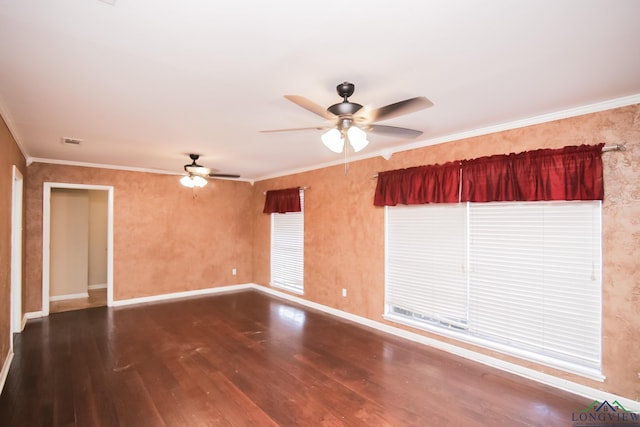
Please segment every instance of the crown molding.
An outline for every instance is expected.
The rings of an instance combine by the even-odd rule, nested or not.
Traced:
[[[391,149],[382,150],[376,154],[385,157],[388,161],[389,152],[394,153],[449,142],[521,128],[584,115],[623,107],[631,105],[640,104],[640,94],[636,94],[630,96],[619,98],[582,106],[551,113],[539,115],[487,127],[479,128],[425,140],[415,143],[408,144]]]
[[[401,152],[454,141],[530,126],[613,109],[631,105],[640,104],[640,93],[634,95],[613,99],[550,113],[539,115],[491,126],[479,128],[433,138],[427,139],[393,148],[385,148],[377,151],[351,157],[349,162],[354,162],[380,156],[389,161],[394,153]],[[280,172],[256,178],[256,182],[333,166],[344,164],[344,160],[335,160],[337,161],[297,169]]]

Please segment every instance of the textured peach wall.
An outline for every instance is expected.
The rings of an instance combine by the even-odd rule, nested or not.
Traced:
[[[26,177],[26,166],[25,159],[1,116],[0,119],[0,367],[2,366],[9,351],[10,329],[10,306],[11,284],[11,229],[12,207],[12,175],[13,165],[17,166],[25,179]]]
[[[389,161],[377,158],[352,163],[349,173],[345,177],[342,165],[258,182],[253,196],[254,230],[253,254],[254,282],[265,286],[269,285],[269,216],[261,213],[266,190],[298,186],[310,186],[305,195],[305,299],[382,322],[384,294],[384,211],[373,206],[375,183],[370,177],[380,171],[503,153],[604,142],[608,144],[627,142],[627,151],[604,153],[605,198],[603,206],[603,372],[607,378],[604,383],[594,381],[423,332],[413,331],[438,339],[635,400],[640,400],[640,353],[637,346],[640,341],[640,314],[638,308],[640,296],[640,123],[640,105],[627,107],[476,137],[394,154]],[[348,288],[348,296],[343,298],[340,292],[343,287]]]
[[[114,187],[114,299],[118,300],[250,282],[252,277],[251,204],[252,189],[248,182],[213,180],[205,187],[196,191],[197,198],[193,197],[192,190],[181,186],[177,176],[37,163],[28,166],[27,230],[26,311],[38,311],[42,309],[42,203],[44,182],[106,185]],[[238,274],[232,277],[231,268],[236,268]]]

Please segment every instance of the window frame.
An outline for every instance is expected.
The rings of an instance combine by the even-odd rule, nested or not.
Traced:
[[[435,319],[413,315],[410,317],[406,314],[401,314],[390,305],[389,293],[390,251],[390,245],[394,244],[389,234],[395,231],[390,229],[390,209],[422,208],[424,209],[437,208],[443,204],[385,207],[385,296],[383,317],[387,320],[430,332],[527,360],[542,364],[600,381],[604,379],[602,372],[602,260],[602,201],[568,202],[562,202],[505,202],[493,203],[494,205],[519,203],[526,204],[588,203],[593,205],[598,214],[593,220],[594,226],[593,230],[594,245],[598,246],[599,252],[596,257],[600,264],[595,268],[596,279],[598,300],[594,302],[598,309],[598,342],[593,344],[598,346],[598,355],[597,366],[592,361],[584,364],[571,360],[558,358],[522,346],[513,346],[492,338],[469,332],[469,325],[465,328],[454,322],[449,324]],[[474,263],[470,249],[474,231],[471,228],[469,211],[476,205],[486,205],[486,203],[469,203],[462,203],[467,205],[466,226],[467,239],[466,244],[466,265],[468,294],[472,293],[471,289],[474,285],[469,277],[469,273]],[[471,306],[468,295],[467,316]],[[470,318],[466,317],[465,321],[470,322]]]
[[[271,229],[270,236],[270,286],[298,294],[304,295],[304,190],[300,188],[300,202],[301,212],[271,213],[270,218]],[[273,233],[285,233],[277,236]]]

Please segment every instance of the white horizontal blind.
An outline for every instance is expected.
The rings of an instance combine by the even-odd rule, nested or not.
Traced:
[[[387,208],[386,224],[386,304],[393,312],[425,320],[431,320],[448,326],[465,327],[467,314],[466,251],[466,204],[438,204],[436,205],[415,205],[398,208]]]
[[[600,202],[531,202],[527,203],[498,203],[472,204],[470,211],[470,230],[470,332],[508,345],[592,368],[600,368],[601,332],[601,259]]]
[[[479,203],[388,207],[386,211],[386,316],[394,320],[414,325],[422,324],[431,329],[440,327],[445,335],[452,325],[476,343],[566,369],[568,365],[599,371],[601,356],[601,201],[573,202]]]
[[[271,285],[302,294],[304,290],[303,282],[304,272],[304,190],[300,189],[301,212],[271,213]]]

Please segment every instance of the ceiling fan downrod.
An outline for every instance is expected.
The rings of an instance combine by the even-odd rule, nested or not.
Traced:
[[[348,102],[348,97],[352,96],[355,90],[355,86],[353,83],[347,82],[346,81],[341,84],[337,85],[336,89],[339,95],[343,98],[344,102]]]
[[[330,106],[327,110],[331,113],[335,115],[340,117],[345,116],[351,116],[361,109],[362,105],[355,103],[350,102],[348,99],[355,91],[355,85],[349,82],[344,82],[336,87],[337,93],[343,98],[342,102]]]

